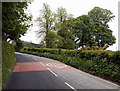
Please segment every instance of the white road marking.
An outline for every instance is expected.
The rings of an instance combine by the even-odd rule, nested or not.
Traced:
[[[65,83],[65,84],[75,91],[78,91],[76,89],[66,82]]]
[[[54,63],[47,63],[49,64],[45,64],[50,67],[63,68],[67,67],[68,66],[64,64]]]
[[[48,68],[47,69],[57,77],[58,75]]]
[[[34,58],[32,59],[36,60],[38,59]]]
[[[44,66],[45,66],[41,61],[40,63]]]
[[[53,65],[50,63],[49,63],[45,65],[50,66],[52,67]]]
[[[60,64],[54,63],[54,66],[58,68],[64,68],[68,66],[64,64]]]

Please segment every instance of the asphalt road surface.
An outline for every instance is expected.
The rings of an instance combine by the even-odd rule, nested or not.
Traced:
[[[9,81],[8,82],[6,89],[27,89],[50,90],[50,89],[55,90],[64,90],[81,91],[82,90],[86,91],[87,89],[91,89],[91,91],[99,91],[97,90],[102,89],[105,91],[119,91],[118,89],[118,85],[115,84],[97,77],[81,71],[74,68],[70,66],[64,64],[56,60],[48,59],[49,58],[40,57],[28,54],[20,53],[16,52],[16,55],[17,61],[12,74]]]

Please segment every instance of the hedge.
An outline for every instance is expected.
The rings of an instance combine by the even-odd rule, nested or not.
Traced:
[[[106,58],[107,62],[109,63],[113,63],[120,64],[120,51],[114,51],[116,52],[105,50],[72,50],[60,49],[56,49],[42,48],[30,48],[26,47],[21,50],[23,50],[35,52],[44,53],[56,54],[60,55],[64,55],[64,54],[71,57],[75,57],[84,58],[89,60],[89,59],[93,60],[91,59],[97,58],[98,60],[96,61],[99,61],[99,59]]]
[[[5,88],[7,82],[11,73],[12,73],[13,68],[15,64],[16,56],[15,58],[15,54],[14,51],[15,53],[13,45],[10,44],[4,41],[2,41],[2,88]]]

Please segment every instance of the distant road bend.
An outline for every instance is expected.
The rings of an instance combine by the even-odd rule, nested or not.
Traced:
[[[106,89],[106,90],[103,91],[110,91],[108,90],[113,91],[118,91],[115,89],[118,89],[118,85],[94,76],[76,69],[70,66],[64,64],[56,60],[53,60],[48,58],[40,57],[28,54],[20,53],[16,52],[16,56],[17,60],[15,67],[13,71],[13,73],[9,81],[6,89],[47,89],[67,89],[74,91],[76,91],[80,89]],[[97,91],[99,90],[95,90]]]

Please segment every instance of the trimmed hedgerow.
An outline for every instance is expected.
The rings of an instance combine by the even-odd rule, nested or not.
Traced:
[[[3,40],[2,43],[2,88],[5,88],[6,85],[10,75],[11,75],[13,69],[15,64],[16,59],[15,55],[14,51],[15,53],[14,46],[10,44]]]
[[[60,55],[64,55],[64,54],[71,57],[78,57],[84,59],[84,58],[88,60],[91,59],[91,60],[95,58],[99,59],[97,60],[95,61],[98,61],[103,58],[107,58],[106,59],[108,63],[113,63],[120,64],[120,59],[119,61],[120,57],[120,51],[112,52],[114,51],[100,50],[71,50],[61,49],[57,49],[43,48],[30,48],[26,47],[22,49],[22,50],[34,52],[45,53],[56,54]]]

